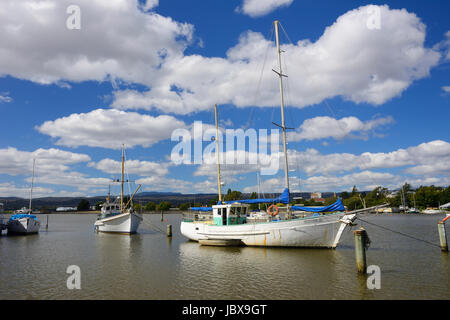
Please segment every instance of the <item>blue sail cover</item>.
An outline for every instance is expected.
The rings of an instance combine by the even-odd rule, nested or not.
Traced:
[[[281,203],[288,204],[289,202],[289,190],[287,187],[283,192],[278,198],[264,199],[248,199],[242,200],[224,201],[224,203],[243,203],[247,204],[268,203]]]
[[[340,198],[338,198],[338,200],[334,203],[328,206],[318,207],[312,207],[292,206],[291,209],[293,210],[297,210],[311,212],[328,212],[341,211],[345,211],[345,208]]]
[[[35,215],[25,214],[15,214],[10,217],[11,222],[13,220],[24,218],[30,218],[34,220],[38,220],[37,219]]]
[[[191,207],[190,210],[195,211],[211,211],[213,210],[212,207]]]

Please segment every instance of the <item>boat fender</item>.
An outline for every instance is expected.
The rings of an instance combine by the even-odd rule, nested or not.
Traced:
[[[273,217],[277,215],[279,211],[279,208],[274,204],[272,204],[267,210],[269,214],[273,216]],[[270,209],[274,208],[274,211],[273,211]]]

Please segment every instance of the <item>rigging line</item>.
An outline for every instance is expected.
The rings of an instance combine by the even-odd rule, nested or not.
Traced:
[[[300,168],[298,155],[294,155],[295,163],[297,168],[297,172],[298,190],[300,190]],[[288,77],[286,83],[287,99],[288,104],[289,106],[291,101],[290,94],[290,84],[289,79]],[[291,108],[287,108],[289,114],[291,119],[292,127],[296,127],[295,123],[295,119],[292,112]],[[283,33],[288,40],[291,45],[295,46],[289,37],[286,31],[281,23],[280,24],[281,28],[283,32]],[[284,59],[284,70],[285,68],[287,75],[288,73],[288,69],[286,61],[286,59]],[[298,145],[298,141],[292,141],[297,145]]]
[[[328,108],[333,117],[336,118],[336,116],[330,105],[328,103],[326,99],[325,98],[324,102]]]
[[[274,122],[274,114],[275,110],[279,107],[272,107],[271,122]]]
[[[284,34],[290,43],[290,44],[295,46],[294,44],[289,37],[287,33],[283,27],[281,23],[279,24]],[[330,111],[331,115],[332,113],[333,118],[337,120],[337,118],[331,107],[328,103],[326,99],[322,100],[324,101]],[[338,121],[338,126],[343,130],[345,130],[346,129],[342,122],[341,124],[341,122]],[[306,66],[302,63],[301,63],[305,70],[308,70],[307,66]]]
[[[332,115],[332,117],[336,120],[339,127],[344,133],[346,129],[347,130],[346,126],[340,121],[337,119],[336,115],[331,107],[328,102],[325,98],[323,102],[325,103],[329,110]]]
[[[289,79],[288,76],[284,82],[285,84],[285,88],[286,104],[285,102],[286,109],[289,115],[288,120],[289,122],[290,120],[290,126],[295,128],[295,123],[292,111],[292,109],[290,106],[292,105],[291,100]],[[284,70],[286,70],[286,74],[289,74],[288,68],[286,63],[286,59],[283,60],[284,64]]]
[[[151,228],[155,230],[164,234],[166,234],[166,232],[165,232],[156,226],[155,226],[148,221],[145,220],[148,220],[143,218],[145,217],[142,217],[142,222],[150,228]]]
[[[291,45],[294,46],[295,46],[294,44],[289,37],[282,24],[280,23],[281,28],[283,32],[283,33],[288,40]],[[286,85],[287,93],[289,101],[290,103],[290,85],[289,78],[287,78]],[[295,127],[295,123],[293,115],[290,109],[291,108],[287,108],[289,113],[290,113],[292,123],[292,127],[296,128]],[[288,73],[287,65],[286,63],[286,59],[284,59],[284,64],[285,64],[284,68],[285,68],[287,75]]]
[[[284,81],[285,90],[286,102],[286,109],[289,116],[290,117],[287,117],[291,127],[295,128],[296,127],[295,123],[295,119],[292,111],[292,107],[289,107],[292,105],[290,85],[289,77],[286,77],[286,81]],[[300,174],[299,169],[298,160],[295,154],[292,154],[292,148],[291,151],[287,150],[287,154],[288,158],[294,156],[294,157],[296,163],[297,171],[298,178]],[[287,59],[286,55],[284,60],[283,58],[283,67],[286,75],[289,75],[289,72]],[[285,36],[293,46],[292,42],[281,24],[280,24],[283,32]],[[294,142],[295,144],[295,141],[291,141]],[[291,163],[292,165],[292,160]],[[289,166],[292,167],[294,166]]]
[[[279,24],[280,25],[283,32],[286,37],[290,43],[291,44],[295,46],[293,42],[291,40],[287,34],[287,33],[284,28],[282,24],[281,23],[280,21]]]
[[[255,95],[255,100],[259,93],[263,75],[264,73],[267,57],[274,33],[274,25],[272,24],[270,31],[270,35],[269,40],[267,43],[266,51],[264,56],[263,65],[261,69],[260,76],[257,85]],[[253,115],[254,109],[255,108],[251,108],[250,110],[249,117],[245,126],[244,125],[244,129],[247,129],[249,126]]]
[[[358,219],[368,224],[376,226],[382,229],[384,229],[397,234],[402,235],[409,238],[426,243],[430,245],[435,246],[440,248],[440,246],[434,243],[418,238],[415,237],[398,231],[394,230],[388,228],[362,219],[358,217]]]
[[[130,203],[131,207],[133,206],[133,202],[131,197],[131,193],[130,182],[128,171],[126,171],[127,179],[128,182],[129,196],[131,200]],[[125,151],[124,149],[124,159],[125,157],[124,161],[126,164],[127,158],[126,149]]]

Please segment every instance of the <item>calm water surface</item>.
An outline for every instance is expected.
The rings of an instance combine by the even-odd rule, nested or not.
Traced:
[[[167,224],[173,224],[173,237],[169,238],[142,223],[136,235],[94,234],[93,226],[96,214],[51,214],[49,218],[49,229],[45,230],[46,215],[37,215],[41,222],[41,232],[37,235],[11,237],[4,234],[0,238],[0,299],[450,299],[450,254],[441,253],[439,248],[357,221],[359,226],[365,227],[372,242],[367,254],[368,265],[378,265],[381,269],[381,290],[369,290],[366,286],[366,278],[357,274],[355,264],[352,231],[346,231],[337,250],[315,249],[294,249],[235,247],[205,247],[186,240],[179,232],[181,214],[166,214],[162,223],[159,215],[145,215],[145,220],[165,231]],[[362,219],[438,244],[437,223],[444,215],[395,215],[361,215]],[[69,265],[78,265],[81,270],[81,290],[68,290],[66,284],[69,275],[65,272]]]

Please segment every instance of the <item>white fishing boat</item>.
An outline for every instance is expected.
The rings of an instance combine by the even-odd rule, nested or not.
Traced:
[[[22,235],[30,234],[34,234],[39,232],[40,227],[40,223],[36,216],[32,214],[32,196],[34,179],[35,163],[35,159],[33,159],[33,171],[30,192],[29,208],[22,208],[20,212],[11,216],[7,224],[7,233],[11,235],[18,234],[24,234]]]
[[[131,204],[132,199],[141,186],[140,184],[132,196],[125,205],[123,197],[124,195],[123,189],[124,183],[124,146],[122,149],[122,164],[121,187],[121,196],[112,201],[111,202],[109,194],[106,201],[102,206],[100,215],[94,224],[94,229],[99,232],[126,234],[132,234],[136,233],[142,219],[141,215],[135,212]]]
[[[335,203],[329,206],[312,208],[304,207],[289,206],[289,183],[286,138],[286,129],[284,115],[283,86],[282,80],[283,74],[281,68],[281,53],[278,34],[278,21],[274,21],[279,70],[274,72],[279,75],[281,103],[281,115],[283,136],[284,156],[285,188],[283,192],[278,198],[268,199],[253,199],[222,202],[220,175],[217,106],[215,108],[215,114],[217,153],[219,203],[209,208],[202,207],[198,208],[191,208],[191,213],[184,216],[180,226],[181,233],[189,239],[204,245],[239,245],[273,247],[297,247],[336,248],[346,226],[351,225],[356,217],[356,213],[347,213],[340,199]],[[249,205],[255,203],[272,203],[266,214],[260,213],[249,214]],[[284,215],[280,213],[276,203],[286,204]]]
[[[218,241],[229,241],[229,245],[236,245],[236,243],[249,246],[313,247],[335,248],[338,244],[345,227],[353,222],[356,215],[343,212],[338,212],[313,215],[301,218],[287,218],[271,219],[267,222],[251,222],[245,218],[249,205],[237,202],[230,204],[225,204],[212,206],[212,220],[206,221],[197,220],[194,213],[191,220],[186,215],[181,224],[181,232],[185,237],[205,245],[217,245]]]

